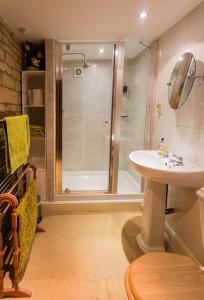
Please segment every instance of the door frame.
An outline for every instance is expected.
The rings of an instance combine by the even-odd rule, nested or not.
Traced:
[[[123,83],[124,61],[124,42],[117,42],[113,43],[113,69],[112,92],[112,104],[111,121],[110,144],[109,174],[109,179],[108,190],[104,191],[92,190],[94,191],[73,191],[69,193],[63,193],[62,188],[62,112],[62,78],[63,71],[62,58],[62,45],[65,44],[61,42],[57,42],[56,45],[56,168],[56,194],[60,195],[61,194],[72,197],[74,195],[89,195],[98,194],[117,194],[118,175],[119,157],[120,128],[120,118],[122,91]]]

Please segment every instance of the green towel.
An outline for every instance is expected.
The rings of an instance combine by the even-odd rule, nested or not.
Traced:
[[[7,139],[9,158],[10,166],[10,170],[12,173],[20,166],[26,162],[29,154],[30,140],[29,124],[29,120],[27,115],[20,115],[22,116],[8,117],[5,118],[6,122],[7,135]]]
[[[44,138],[45,136],[45,128],[43,126],[35,125],[30,125],[30,135],[33,137],[40,137]]]
[[[20,252],[19,263],[19,274],[20,278],[22,278],[27,265],[31,248],[32,244],[35,234],[37,223],[37,185],[36,180],[33,180],[26,193],[20,202],[20,203],[17,209],[17,213],[19,214],[19,235],[18,233],[19,239]]]

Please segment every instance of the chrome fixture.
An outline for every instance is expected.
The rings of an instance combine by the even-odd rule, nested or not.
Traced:
[[[84,60],[83,68],[87,68],[91,65],[90,64],[87,60]]]
[[[89,67],[90,66],[90,62],[87,61],[87,59],[86,55],[82,52],[73,51],[73,52],[71,51],[70,50],[70,46],[68,43],[66,46],[66,51],[70,51],[71,52],[63,52],[63,55],[79,55],[83,56],[83,61],[84,59],[83,63],[83,67],[84,69]]]
[[[195,58],[192,53],[188,52],[187,52],[178,58],[178,59],[176,63],[172,72],[170,80],[167,84],[168,88],[168,98],[169,104],[172,109],[177,109],[181,107],[186,101],[191,91],[195,79],[202,78],[204,82],[204,75],[197,75],[196,72],[196,62]]]
[[[151,49],[151,45],[150,47],[146,42],[140,41],[139,44],[149,49]]]
[[[183,166],[183,158],[175,155],[173,155],[174,159],[171,159],[168,161],[174,164],[174,166]]]
[[[195,72],[189,72],[188,77],[188,79],[195,79],[202,78],[203,82],[204,80],[204,75],[196,75]]]

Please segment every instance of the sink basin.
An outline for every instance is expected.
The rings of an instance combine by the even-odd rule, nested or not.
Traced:
[[[139,172],[146,178],[152,181],[161,183],[187,187],[198,188],[202,187],[204,183],[204,170],[199,167],[188,162],[184,160],[182,166],[175,166],[168,161],[173,158],[170,154],[170,158],[163,158],[156,153],[158,152],[151,150],[142,150],[140,151],[135,151],[129,154],[129,158],[134,168]]]
[[[158,155],[156,151],[143,150],[141,151],[137,151],[130,153],[129,158],[131,163],[136,171],[137,171],[144,176],[146,181],[144,195],[144,202],[142,220],[141,233],[137,235],[137,241],[139,246],[142,250],[144,252],[165,251],[164,246],[165,217],[165,213],[167,193],[167,184],[177,185],[185,187],[198,188],[202,187],[204,183],[204,170],[199,167],[184,160],[182,165],[175,165],[175,159],[171,154],[169,158],[163,158]],[[173,158],[174,162],[171,162]]]

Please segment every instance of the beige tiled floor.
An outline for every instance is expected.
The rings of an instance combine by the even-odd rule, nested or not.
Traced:
[[[32,291],[32,300],[39,300],[126,300],[126,296],[123,281],[125,272],[130,262],[142,254],[137,245],[135,237],[139,229],[141,212],[134,212],[125,212],[86,214],[76,214],[52,216],[44,218],[40,226],[46,230],[46,232],[37,234],[35,239],[28,267],[21,286]]]

